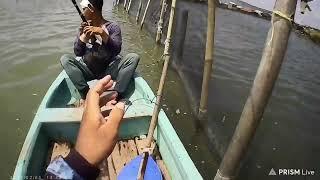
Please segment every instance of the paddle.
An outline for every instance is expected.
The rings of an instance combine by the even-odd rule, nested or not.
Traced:
[[[87,21],[84,16],[80,9],[79,8],[75,0],[71,0],[73,4],[77,10],[78,14],[79,14],[83,22],[87,22]]]

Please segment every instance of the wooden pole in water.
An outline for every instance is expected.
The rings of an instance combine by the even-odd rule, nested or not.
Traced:
[[[163,55],[164,59],[164,63],[162,72],[160,80],[156,98],[156,102],[153,110],[153,114],[151,120],[148,132],[146,143],[146,147],[149,148],[151,145],[153,138],[154,131],[158,122],[158,116],[160,111],[162,95],[168,69],[170,57],[171,40],[173,25],[174,18],[175,14],[176,0],[172,0],[171,10],[170,15],[169,23],[167,33],[167,37],[165,42],[165,46]],[[148,157],[148,152],[145,152],[143,156],[144,156],[143,161],[140,165],[137,178],[138,180],[143,179],[144,174],[143,170],[145,169],[147,161]]]
[[[213,61],[214,51],[214,44],[215,24],[215,9],[216,9],[214,0],[208,0],[208,8],[207,27],[207,31],[206,48],[205,57],[204,68],[202,86],[201,96],[199,108],[199,119],[203,119],[207,112],[208,98],[209,89],[209,85],[211,77]]]
[[[271,21],[272,23],[265,43],[265,47],[263,53],[259,67],[256,75],[248,98],[245,105],[238,124],[232,139],[222,161],[215,177],[215,180],[230,179],[235,179],[242,159],[245,155],[249,145],[253,137],[261,119],[277,78],[285,55],[292,24],[290,20],[291,16],[295,13],[297,0],[276,0],[273,16]]]
[[[124,0],[123,8],[126,9],[127,3],[128,0]]]
[[[171,40],[173,25],[174,18],[175,14],[176,0],[172,0],[172,2],[170,16],[167,34],[163,56],[164,58],[164,63],[162,72],[161,76],[157,93],[156,101],[152,117],[150,127],[148,132],[147,141],[147,146],[148,148],[151,144],[153,137],[153,133],[156,126],[157,125],[158,117],[160,111],[161,97],[162,99],[163,90],[166,78],[168,68],[169,64],[170,56]]]
[[[176,0],[172,0],[172,2],[170,16],[167,34],[167,38],[166,38],[164,51],[163,55],[164,59],[164,63],[162,72],[161,76],[157,93],[156,101],[152,117],[150,127],[148,132],[147,141],[147,146],[148,148],[151,144],[153,137],[153,133],[156,126],[157,125],[158,117],[160,110],[160,105],[163,92],[163,90],[166,78],[168,68],[169,64],[170,56],[171,40],[173,25],[174,18],[175,14]]]
[[[142,7],[142,0],[140,0],[139,3],[138,12],[137,10],[136,18],[136,22],[138,25],[139,20]]]
[[[128,14],[131,6],[132,0],[129,0],[129,3],[127,7],[127,12]]]
[[[141,21],[140,28],[141,30],[144,24],[145,19],[149,6],[151,0],[148,0],[144,13]]]
[[[157,29],[156,39],[156,43],[159,43],[161,39],[163,25],[163,21],[166,8],[167,5],[166,0],[162,0],[162,5],[161,9],[160,16]]]

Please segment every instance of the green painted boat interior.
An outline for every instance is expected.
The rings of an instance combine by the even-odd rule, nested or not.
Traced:
[[[66,140],[72,144],[75,144],[76,139],[80,124],[83,109],[69,106],[80,98],[79,94],[65,72],[63,71],[52,84],[40,105],[29,131],[19,157],[13,178],[16,179],[21,179],[26,176],[39,176],[44,175],[46,166],[49,161],[48,155],[50,144],[55,141],[58,142],[62,140]],[[165,113],[162,109],[158,115],[159,121],[154,136],[163,160],[169,172],[172,179],[202,179],[202,178],[186,151]],[[154,106],[155,97],[151,89],[142,77],[136,75],[133,82],[128,89],[126,96],[130,101],[132,105],[126,106],[126,112],[119,131],[119,139],[131,139],[138,136],[147,134]]]
[[[78,99],[80,99],[80,96],[78,92],[74,86],[69,78],[65,78],[65,79],[61,81],[61,82],[55,90],[53,91],[52,96],[50,96],[46,105],[46,108],[62,108],[66,107],[67,104],[71,104],[77,100]]]

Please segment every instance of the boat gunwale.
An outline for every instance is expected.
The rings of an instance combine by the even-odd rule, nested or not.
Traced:
[[[31,125],[25,139],[24,143],[20,152],[19,156],[12,179],[19,180],[25,179],[25,177],[27,169],[35,143],[36,139],[38,136],[40,130],[41,124],[39,116],[41,112],[41,110],[45,108],[50,97],[52,93],[57,87],[63,81],[65,76],[64,77],[65,72],[63,70],[52,83],[46,93],[39,106]]]

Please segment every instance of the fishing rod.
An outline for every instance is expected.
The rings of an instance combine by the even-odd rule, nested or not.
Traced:
[[[84,16],[80,9],[79,8],[75,0],[71,0],[76,9],[77,9],[78,13],[80,16],[83,22],[87,22],[87,21]]]

